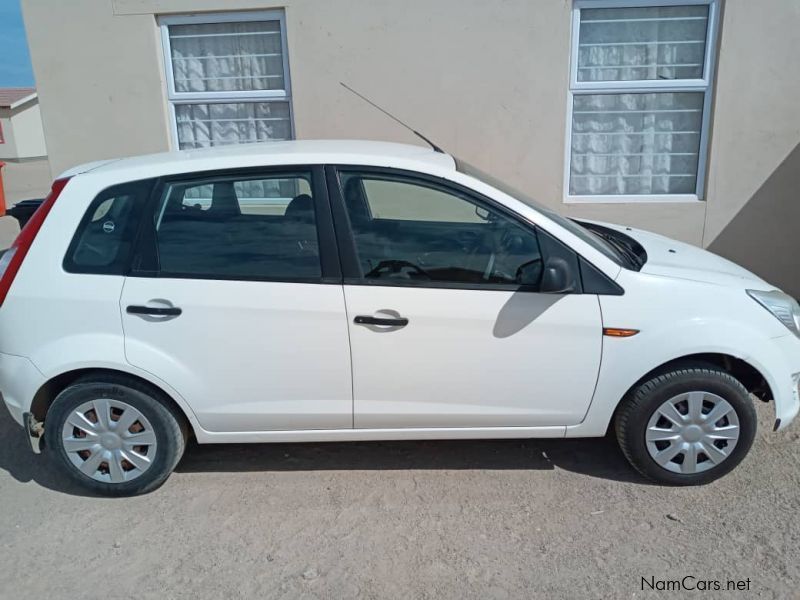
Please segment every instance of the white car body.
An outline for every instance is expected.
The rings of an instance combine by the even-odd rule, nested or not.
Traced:
[[[768,291],[776,289],[746,270],[698,248],[643,231],[618,227],[646,248],[648,259],[640,272],[624,268],[541,211],[457,169],[453,157],[414,146],[360,141],[307,141],[178,152],[96,163],[72,169],[60,177],[71,177],[37,235],[0,309],[0,389],[10,413],[18,423],[70,373],[102,369],[130,374],[159,388],[182,409],[199,443],[604,436],[619,402],[644,375],[683,356],[712,355],[740,360],[763,377],[774,403],[777,430],[786,427],[799,411],[800,339],[745,292],[749,289]],[[254,281],[155,278],[67,273],[61,262],[89,203],[105,188],[124,182],[171,175],[271,165],[356,165],[408,170],[464,186],[490,199],[563,242],[625,291],[622,295],[572,294],[518,294],[512,291],[352,285],[345,281],[331,285]],[[149,320],[126,313],[125,306],[167,301],[183,309],[182,317],[167,321]],[[354,315],[371,315],[391,310],[411,320],[408,327],[387,333],[353,323]],[[602,335],[604,327],[640,330],[636,336],[615,338]]]

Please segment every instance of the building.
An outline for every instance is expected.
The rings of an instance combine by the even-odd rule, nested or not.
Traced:
[[[800,274],[797,267],[800,175],[800,63],[794,54],[800,45],[800,4],[795,0],[376,0],[282,0],[276,4],[250,0],[23,0],[23,8],[54,174],[76,163],[102,158],[175,149],[286,138],[364,138],[421,142],[338,85],[343,80],[416,127],[444,148],[569,215],[630,224],[701,245],[744,265],[800,297]]]
[[[47,155],[38,98],[35,88],[0,88],[0,160],[19,160],[45,157]]]

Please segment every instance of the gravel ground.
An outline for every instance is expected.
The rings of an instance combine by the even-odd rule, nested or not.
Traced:
[[[448,442],[203,446],[191,445],[177,471],[162,488],[144,497],[115,500],[85,496],[25,446],[23,435],[3,409],[0,415],[0,597],[4,598],[285,598],[628,598],[676,596],[675,592],[642,591],[641,578],[678,579],[691,574],[699,579],[750,580],[750,593],[701,594],[705,597],[800,598],[800,426],[779,434],[770,433],[772,407],[759,404],[760,432],[749,458],[727,478],[701,488],[669,488],[650,485],[634,475],[611,440]]]

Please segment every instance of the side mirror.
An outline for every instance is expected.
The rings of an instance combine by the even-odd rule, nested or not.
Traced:
[[[569,293],[575,291],[575,275],[567,262],[561,258],[553,257],[548,260],[545,265],[542,277],[540,289],[540,293],[560,294]]]

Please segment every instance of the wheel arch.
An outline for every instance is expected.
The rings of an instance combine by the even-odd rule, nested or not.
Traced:
[[[660,375],[677,369],[711,367],[718,368],[728,373],[743,385],[749,392],[764,402],[772,401],[774,396],[767,380],[757,368],[745,360],[729,354],[716,352],[706,352],[686,355],[669,360],[650,370],[632,384],[617,403],[607,425],[606,433],[609,432],[615,421],[620,408],[636,389],[644,383]]]
[[[769,384],[760,370],[747,361],[730,354],[715,352],[705,352],[686,355],[669,360],[652,369],[646,373],[631,386],[620,400],[617,406],[635,389],[644,382],[664,373],[675,369],[691,367],[713,366],[721,369],[728,373],[740,382],[749,392],[765,402],[771,401],[774,397]]]
[[[773,385],[775,380],[765,376],[761,363],[738,356],[726,349],[716,348],[702,351],[663,357],[653,366],[648,365],[641,376],[627,381],[611,380],[603,388],[603,397],[598,402],[597,389],[588,410],[584,421],[576,425],[567,427],[566,437],[594,437],[608,435],[621,405],[628,399],[633,391],[644,382],[668,371],[681,368],[704,367],[718,368],[734,377],[750,392],[764,402],[775,400]],[[779,407],[775,401],[776,414]]]
[[[118,378],[122,377],[135,380],[139,384],[149,390],[154,396],[164,402],[178,418],[182,419],[189,432],[195,432],[195,419],[190,409],[181,401],[176,400],[176,395],[167,391],[163,385],[146,378],[140,374],[113,368],[99,367],[85,367],[69,370],[53,376],[40,386],[34,396],[29,410],[37,420],[44,421],[51,406],[56,397],[65,389],[77,381],[83,379],[95,378],[99,380]]]

